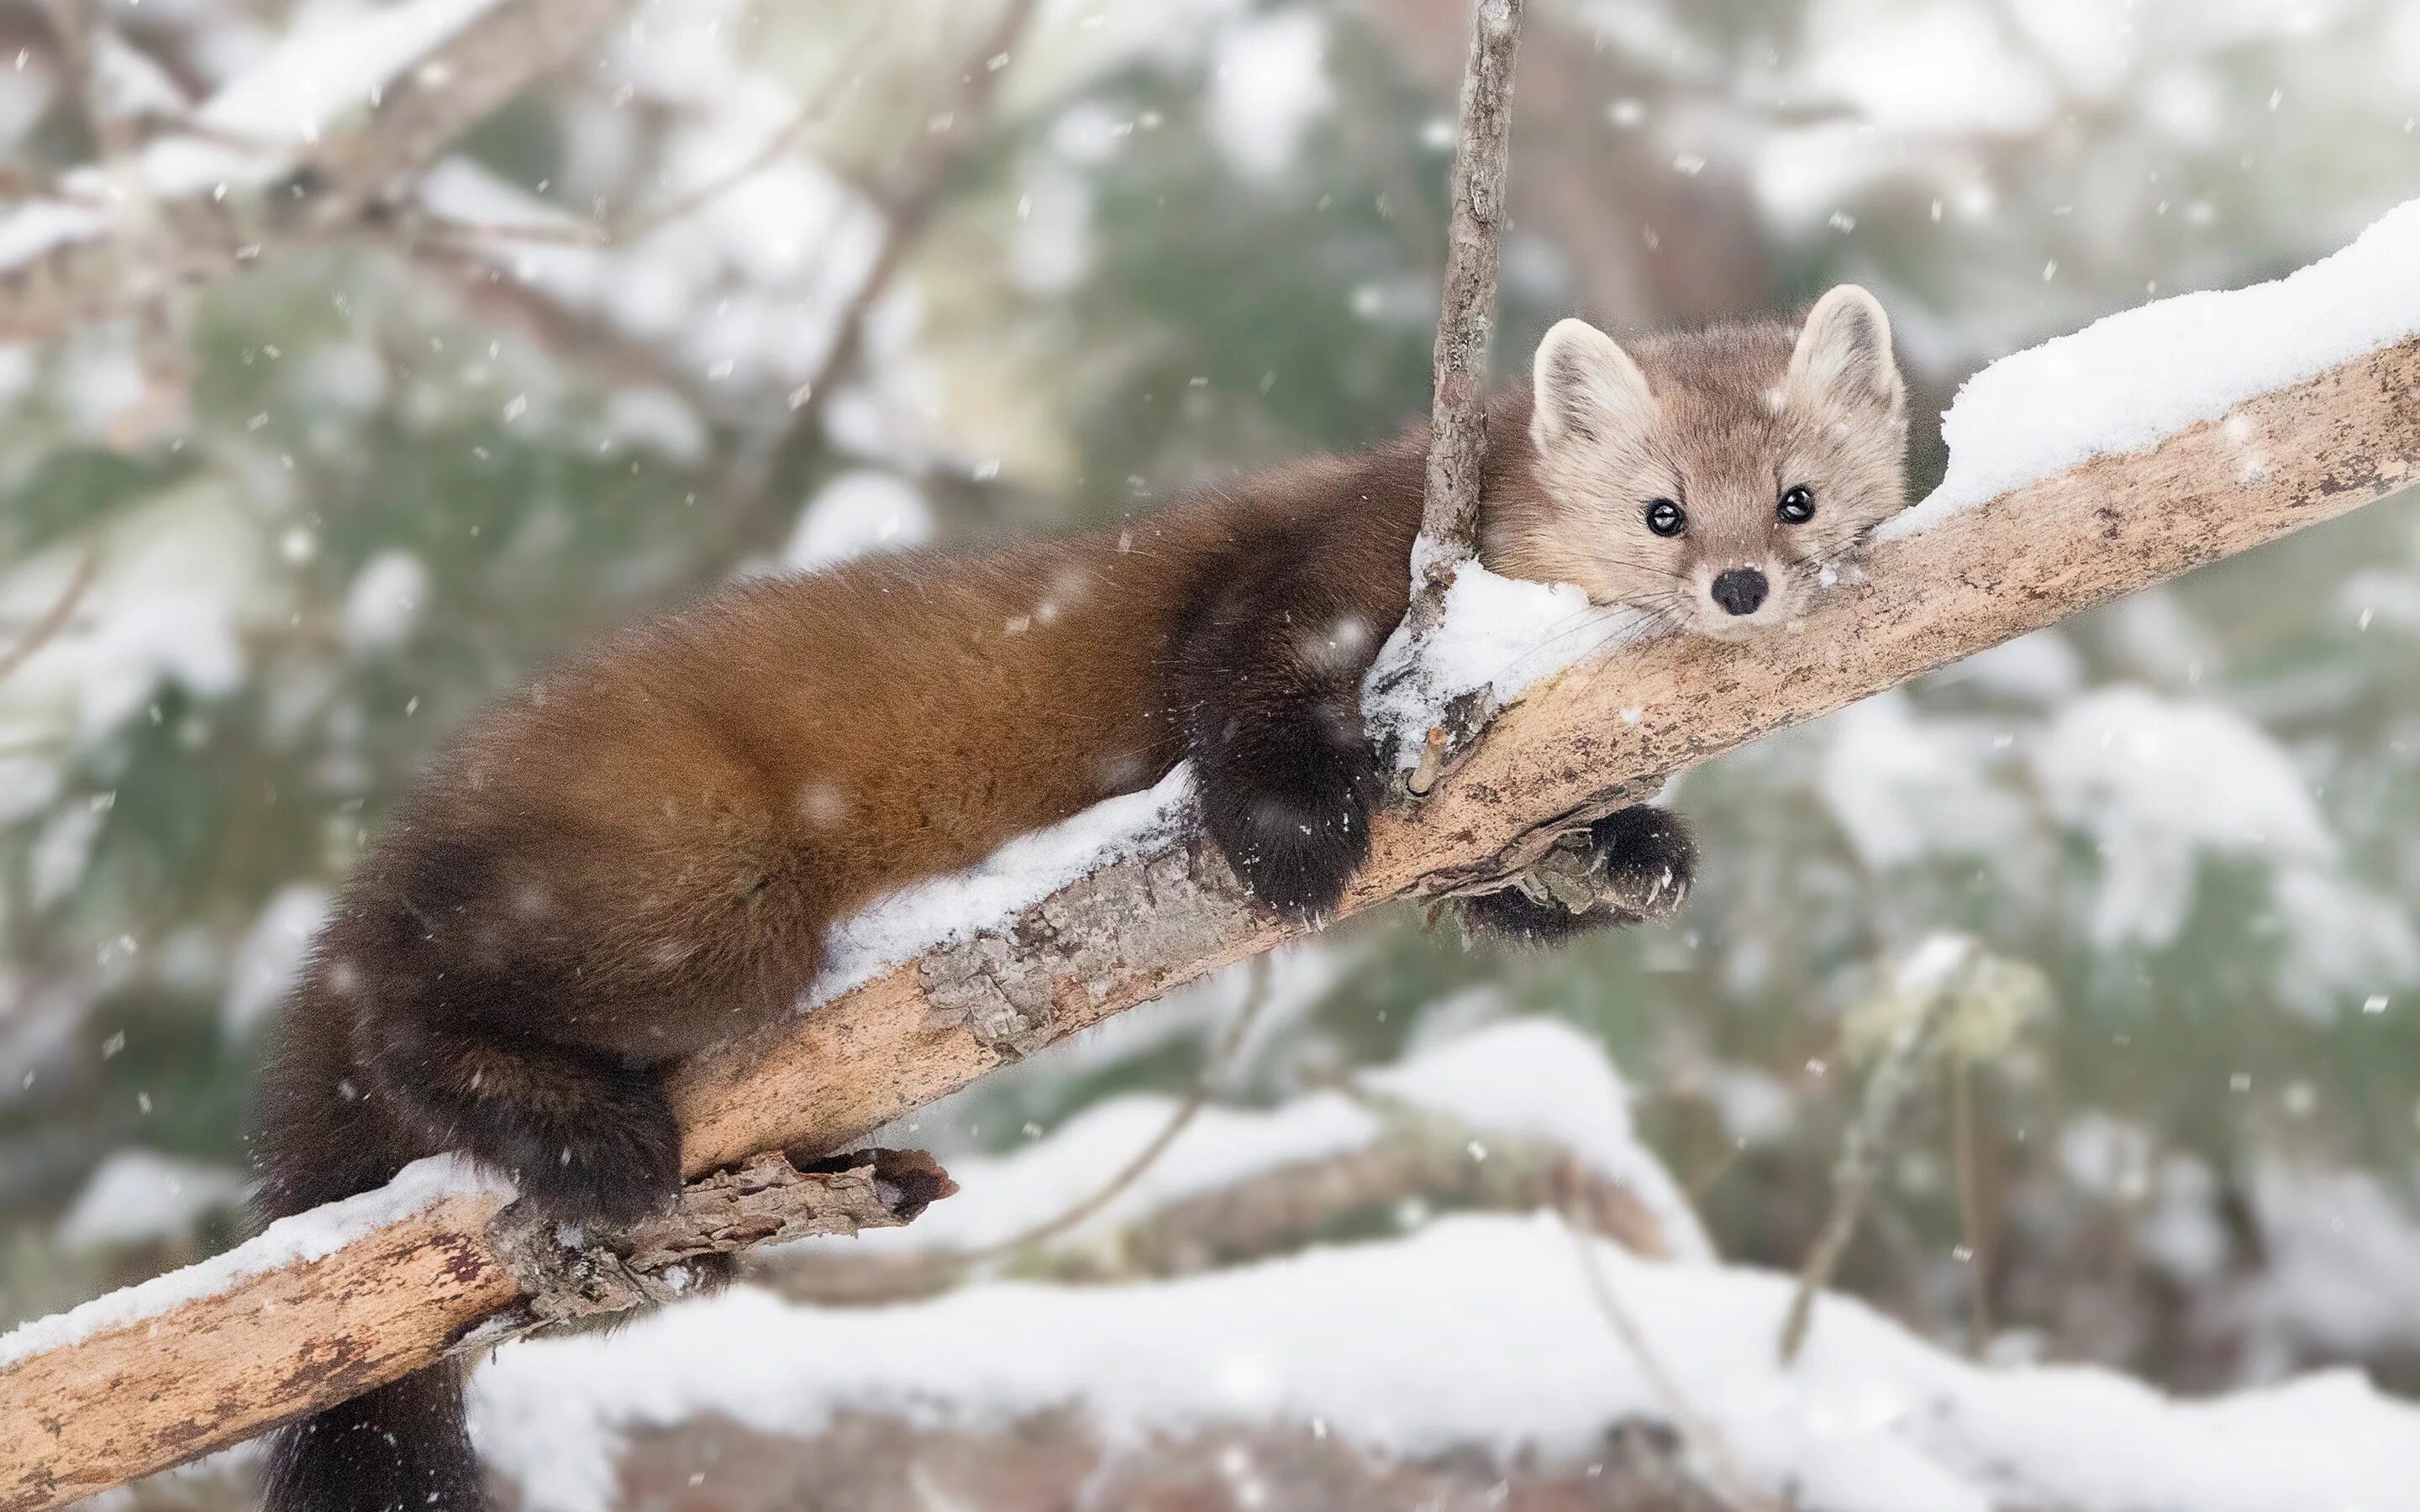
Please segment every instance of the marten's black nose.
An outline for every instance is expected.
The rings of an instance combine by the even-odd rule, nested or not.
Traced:
[[[1715,601],[1731,615],[1752,614],[1762,603],[1768,594],[1768,580],[1763,573],[1756,569],[1735,568],[1720,573],[1712,582],[1711,593]]]

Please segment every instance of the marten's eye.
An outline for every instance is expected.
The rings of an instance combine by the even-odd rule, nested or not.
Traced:
[[[1671,537],[1681,535],[1686,527],[1686,515],[1680,505],[1668,499],[1658,498],[1650,501],[1645,510],[1645,520],[1650,530],[1660,536]]]
[[[1792,486],[1782,492],[1776,511],[1782,521],[1792,524],[1802,524],[1812,518],[1815,512],[1815,502],[1810,490],[1803,486]]]

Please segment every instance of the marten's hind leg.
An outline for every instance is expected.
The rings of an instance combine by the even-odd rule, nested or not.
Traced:
[[[623,1225],[667,1206],[681,1185],[681,1135],[669,1098],[661,1064],[473,1025],[433,1025],[424,1020],[389,1014],[369,1026],[368,1064],[377,1092],[442,1146],[458,1148],[514,1180],[523,1196],[546,1213],[568,1221]]]

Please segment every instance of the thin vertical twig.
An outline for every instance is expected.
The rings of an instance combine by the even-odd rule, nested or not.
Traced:
[[[82,559],[59,595],[12,645],[0,649],[0,678],[8,677],[67,626],[77,607],[97,578],[100,564],[99,551],[91,551]]]
[[[1582,1275],[1594,1305],[1638,1365],[1646,1381],[1691,1455],[1700,1462],[1717,1498],[1739,1512],[1779,1512],[1778,1504],[1760,1491],[1742,1468],[1727,1439],[1684,1394],[1600,1264],[1594,1248],[1595,1239],[1568,1210],[1563,1214],[1565,1229],[1574,1243]]]
[[[1249,964],[1245,1001],[1226,1034],[1167,1123],[1122,1168],[1094,1193],[1047,1218],[995,1242],[948,1256],[948,1263],[962,1271],[988,1261],[1020,1255],[1075,1228],[1101,1211],[1148,1172],[1208,1103],[1220,1077],[1240,1052],[1254,1024],[1272,994],[1270,959],[1263,954]]]
[[[1963,976],[1971,951],[1962,949],[1958,957],[1918,988],[1879,1055],[1864,1087],[1857,1115],[1845,1132],[1833,1172],[1831,1202],[1823,1223],[1802,1265],[1797,1287],[1780,1332],[1779,1355],[1785,1365],[1795,1359],[1809,1331],[1816,1294],[1828,1284],[1855,1231],[1888,1149],[1891,1129],[1918,1079],[1917,1072]]]
[[[1979,1188],[1971,1060],[1966,1056],[1954,1054],[1948,1057],[1949,1098],[1954,1187],[1961,1225],[1968,1304],[1970,1353],[1979,1358],[1987,1349],[1993,1334],[1990,1288],[1990,1258]]]
[[[1412,599],[1406,621],[1415,637],[1426,634],[1442,616],[1443,596],[1457,565],[1476,555],[1476,533],[1485,452],[1485,385],[1497,288],[1500,238],[1506,203],[1512,97],[1523,0],[1477,0],[1458,116],[1458,145],[1451,171],[1446,266],[1434,350],[1432,423],[1424,482],[1422,525],[1411,562]]]

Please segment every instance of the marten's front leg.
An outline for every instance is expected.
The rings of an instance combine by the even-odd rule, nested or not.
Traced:
[[[1682,905],[1694,880],[1696,849],[1680,819],[1665,810],[1643,805],[1623,809],[1593,825],[1587,833],[1587,879],[1597,903],[1577,912],[1554,900],[1535,898],[1519,886],[1463,900],[1461,906],[1465,922],[1472,931],[1531,945],[1549,945],[1592,930],[1669,917]]]
[[[1365,738],[1358,695],[1363,674],[1402,609],[1401,589],[1390,604],[1357,601],[1375,594],[1338,569],[1337,561],[1295,543],[1277,543],[1213,586],[1180,644],[1176,691],[1189,756],[1195,764],[1205,825],[1232,865],[1261,899],[1295,916],[1321,915],[1333,908],[1370,853],[1369,821],[1383,787]],[[1399,566],[1386,577],[1389,585],[1404,580]]]

